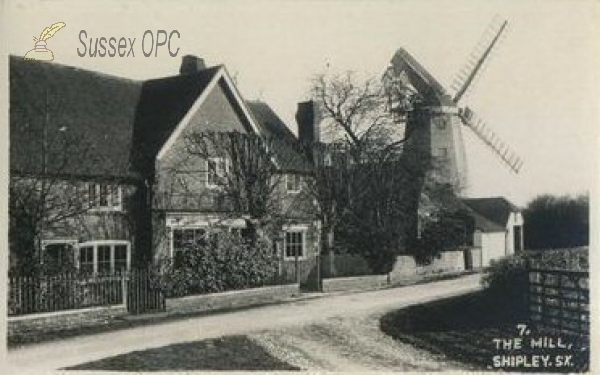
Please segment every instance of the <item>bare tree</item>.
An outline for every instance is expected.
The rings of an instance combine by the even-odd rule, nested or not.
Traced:
[[[380,80],[372,78],[359,82],[352,73],[328,77],[319,74],[313,81],[312,94],[322,115],[325,137],[334,143],[327,146],[311,144],[309,148],[314,170],[312,193],[318,204],[323,225],[323,234],[325,250],[333,254],[333,232],[342,234],[337,242],[350,251],[363,255],[375,271],[383,273],[391,271],[398,250],[411,246],[418,230],[420,204],[424,199],[441,205],[441,200],[434,199],[444,187],[428,177],[426,171],[435,168],[435,160],[415,160],[414,155],[403,153],[403,145],[412,136],[389,108],[389,99]],[[423,184],[427,184],[427,189],[422,189]],[[406,105],[419,105],[415,102]]]
[[[322,74],[315,77],[312,84],[311,93],[319,108],[323,119],[322,126],[324,138],[329,142],[343,144],[357,162],[373,151],[379,155],[382,151],[397,152],[407,138],[404,133],[404,126],[396,121],[394,116],[389,109],[389,101],[382,83],[380,79],[373,77],[360,81],[356,78],[356,74],[350,71],[345,74],[328,76]]]
[[[243,218],[246,223],[246,235],[254,243],[258,236],[266,235],[272,240],[279,234],[281,226],[285,220],[286,213],[294,204],[283,199],[283,186],[285,175],[292,165],[298,165],[301,156],[295,146],[283,140],[264,138],[258,135],[235,132],[194,132],[186,135],[186,149],[187,155],[195,158],[196,162],[207,161],[208,172],[217,188],[213,191],[224,204],[228,217]],[[296,195],[292,200],[301,200],[303,195]]]

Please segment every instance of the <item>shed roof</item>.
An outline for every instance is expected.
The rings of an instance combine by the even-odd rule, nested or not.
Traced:
[[[503,197],[490,197],[488,198],[463,198],[462,201],[465,205],[484,219],[492,223],[505,229],[508,222],[509,217],[511,213],[520,211],[520,209]]]

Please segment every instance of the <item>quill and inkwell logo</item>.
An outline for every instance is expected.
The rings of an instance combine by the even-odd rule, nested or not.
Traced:
[[[35,44],[35,48],[27,52],[23,60],[51,61],[55,59],[52,51],[47,48],[47,40],[52,37],[55,33],[67,25],[63,22],[57,22],[50,26],[45,28],[41,34],[39,38],[34,37]]]

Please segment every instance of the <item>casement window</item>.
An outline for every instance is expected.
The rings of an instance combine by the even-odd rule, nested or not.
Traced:
[[[128,246],[124,244],[116,244],[114,248],[114,271],[119,272],[128,270]]]
[[[90,183],[88,186],[88,193],[90,208],[96,210],[111,210],[118,211],[122,210],[122,191],[120,186],[112,184],[98,183]]]
[[[60,240],[55,239],[51,240],[42,240],[42,246],[44,251],[44,255],[42,261],[50,266],[54,266],[58,267],[74,263],[72,263],[75,258],[75,248],[77,241],[72,239]]]
[[[292,260],[297,258],[300,259],[304,258],[306,255],[305,251],[306,233],[306,229],[285,229],[284,244],[284,259],[288,260]]]
[[[101,245],[97,247],[97,267],[98,273],[102,274],[106,274],[111,272],[111,247],[107,245]]]
[[[77,263],[80,273],[87,274],[107,274],[122,271],[130,270],[130,244],[126,241],[91,241],[79,245],[77,255]]]
[[[171,254],[175,267],[180,265],[186,251],[190,250],[192,248],[205,246],[209,244],[216,244],[218,241],[219,233],[228,232],[232,235],[238,237],[242,236],[244,228],[238,225],[226,225],[218,227],[211,227],[207,226],[195,227],[173,227],[171,230]]]
[[[302,183],[302,176],[295,174],[287,174],[286,177],[286,189],[288,193],[297,193],[301,191]]]
[[[207,187],[211,188],[215,188],[219,186],[223,183],[222,179],[226,177],[227,168],[227,164],[226,159],[216,157],[207,159]]]
[[[186,251],[195,246],[206,246],[206,228],[172,228],[172,237],[171,254],[175,267],[178,267],[182,262],[185,251]]]
[[[80,272],[86,274],[90,274],[94,272],[94,246],[79,246],[79,268]]]

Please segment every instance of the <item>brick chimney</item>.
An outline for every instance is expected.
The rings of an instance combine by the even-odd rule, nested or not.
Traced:
[[[295,116],[298,127],[298,136],[300,141],[305,144],[310,144],[320,142],[320,118],[316,103],[312,100],[298,103],[297,111]]]
[[[207,68],[203,59],[192,55],[186,55],[182,57],[182,62],[180,68],[180,74],[183,75],[192,74]]]

